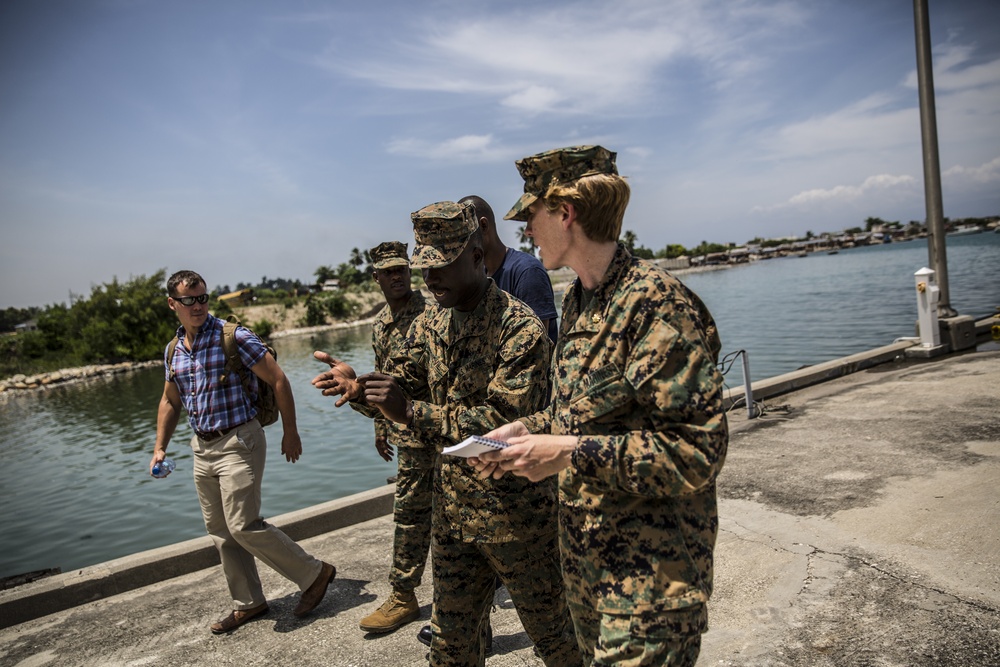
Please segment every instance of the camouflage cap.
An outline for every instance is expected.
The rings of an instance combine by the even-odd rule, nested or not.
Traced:
[[[585,176],[600,174],[618,174],[615,162],[617,154],[599,146],[575,146],[547,151],[515,161],[518,170],[525,182],[524,193],[504,217],[505,220],[527,221],[529,206],[544,195],[552,185],[566,185]]]
[[[407,244],[396,241],[384,242],[373,248],[369,252],[372,262],[372,267],[376,270],[380,270],[395,266],[408,266],[409,262],[407,254]]]
[[[472,204],[446,201],[429,205],[411,214],[416,243],[412,257],[412,267],[417,268],[439,268],[454,262],[466,247],[469,238],[479,227]]]

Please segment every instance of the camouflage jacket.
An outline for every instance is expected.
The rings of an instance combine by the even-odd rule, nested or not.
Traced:
[[[699,299],[672,275],[630,255],[621,245],[590,302],[581,310],[581,286],[578,279],[565,294],[559,337],[553,357],[554,391],[549,409],[522,420],[532,432],[579,435],[571,466],[560,473],[560,536],[568,592],[581,597],[601,612],[624,613],[684,608],[708,600],[713,586],[713,552],[718,526],[715,481],[726,457],[728,430],[722,399],[723,380],[715,364],[721,346],[712,316]]]
[[[436,308],[435,304],[429,304],[423,294],[416,289],[402,310],[394,315],[387,304],[377,315],[373,324],[372,345],[375,357],[375,368],[377,372],[391,374],[390,360],[402,353],[413,322],[427,308]],[[397,446],[421,447],[421,443],[412,440],[410,431],[384,418],[377,409],[359,410],[374,417],[375,435],[385,437]],[[353,402],[352,407],[359,408]]]
[[[458,319],[451,309],[428,309],[413,324],[405,356],[393,360],[393,373],[413,402],[413,419],[408,429],[425,444],[441,449],[475,434],[482,434],[523,414],[529,414],[542,408],[547,398],[547,377],[551,343],[543,326],[528,306],[502,291],[491,279],[489,288],[474,312]],[[468,542],[504,542],[516,539],[528,539],[556,531],[555,479],[537,483],[509,475],[499,480],[481,480],[464,458],[442,456],[435,482],[434,529],[437,534]]]

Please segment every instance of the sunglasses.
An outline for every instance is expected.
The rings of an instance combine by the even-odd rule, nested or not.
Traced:
[[[202,304],[206,304],[210,298],[208,293],[196,296],[176,297],[171,297],[176,301],[186,307],[190,307],[196,303]]]

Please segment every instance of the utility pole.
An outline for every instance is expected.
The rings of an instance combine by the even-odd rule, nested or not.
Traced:
[[[929,260],[936,274],[936,281],[940,291],[938,306],[938,317],[952,317],[958,314],[951,308],[948,277],[938,145],[929,20],[927,0],[914,0],[917,70],[922,140],[926,219],[929,234],[928,239]]]

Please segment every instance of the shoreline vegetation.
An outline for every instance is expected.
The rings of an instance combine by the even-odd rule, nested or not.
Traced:
[[[57,387],[102,380],[121,374],[154,367],[162,367],[162,360],[157,359],[146,361],[127,361],[116,363],[87,365],[31,374],[17,374],[0,381],[0,405],[12,396],[48,391]],[[279,304],[239,307],[232,309],[242,322],[253,327],[255,322],[267,319],[273,326],[267,337],[273,339],[353,328],[372,324],[383,303],[380,299],[377,304],[368,308],[361,317],[322,325],[303,327],[293,325],[300,319],[297,312],[291,312],[287,317],[281,318],[274,316],[281,310],[287,310]],[[558,269],[549,272],[554,291],[559,294],[565,291],[576,277],[570,269]],[[672,274],[677,276],[731,268],[736,264],[716,265],[669,269]]]

